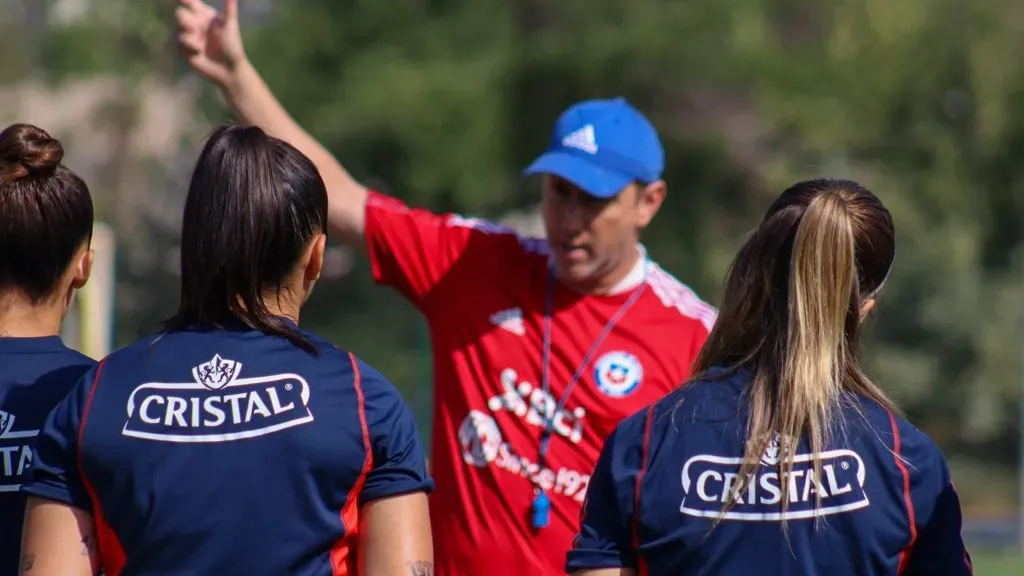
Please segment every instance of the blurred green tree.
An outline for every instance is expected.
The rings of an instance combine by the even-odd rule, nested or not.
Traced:
[[[949,0],[734,0],[726,2],[494,0],[370,1],[305,0],[275,2],[269,20],[246,28],[248,53],[287,108],[355,174],[416,205],[493,217],[537,202],[536,185],[519,179],[519,170],[544,147],[554,116],[575,99],[624,95],[649,114],[662,131],[668,153],[669,200],[645,239],[653,256],[714,303],[732,254],[774,196],[797,179],[826,175],[854,178],[878,192],[898,222],[899,254],[866,345],[869,373],[904,404],[911,417],[957,459],[1009,467],[1017,456],[1021,332],[1024,309],[1024,175],[1018,160],[1024,150],[1024,95],[1017,3],[1003,0],[971,4]],[[311,325],[380,366],[414,399],[427,384],[423,323],[397,295],[372,286],[364,263],[358,263],[351,278],[321,286],[311,305]],[[170,2],[124,3],[72,25],[52,27],[43,39],[39,57],[53,79],[105,71],[171,79],[182,72],[171,52]],[[151,328],[152,314],[132,316],[119,326],[124,339]],[[205,94],[202,107],[212,121],[229,118],[215,95]],[[129,280],[165,294],[166,276]]]

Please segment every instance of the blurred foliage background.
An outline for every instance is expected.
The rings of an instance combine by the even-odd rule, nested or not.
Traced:
[[[649,115],[661,131],[668,154],[669,199],[644,240],[655,259],[715,304],[726,267],[740,242],[778,192],[795,180],[824,175],[854,178],[880,194],[895,216],[899,243],[897,261],[871,326],[865,354],[869,374],[896,397],[914,422],[936,439],[950,460],[976,542],[1013,545],[1021,446],[1022,328],[1024,317],[1024,93],[1024,3],[1019,0],[719,0],[241,0],[248,55],[295,118],[330,148],[355,176],[415,205],[495,218],[532,212],[539,196],[536,182],[520,179],[519,170],[545,146],[551,124],[561,109],[578,99],[624,95]],[[0,0],[0,119],[35,121],[66,142],[68,164],[88,179],[100,218],[114,226],[118,236],[117,345],[151,331],[175,306],[179,215],[189,172],[201,139],[214,123],[232,120],[220,97],[190,72],[174,50],[173,0]],[[372,286],[366,262],[338,248],[306,316],[309,327],[356,351],[397,382],[429,431],[430,347],[421,318],[393,292]]]

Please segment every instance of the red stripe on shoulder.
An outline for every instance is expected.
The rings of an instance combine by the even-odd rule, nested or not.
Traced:
[[[349,489],[347,497],[340,514],[340,519],[344,533],[341,539],[332,547],[330,555],[333,576],[355,576],[357,572],[356,546],[358,541],[359,519],[358,499],[367,477],[373,465],[372,448],[365,408],[365,399],[358,362],[353,353],[347,352],[353,369],[353,382],[357,397],[357,407],[365,455],[362,469],[354,485]]]
[[[901,473],[903,482],[903,494],[909,527],[909,537],[907,545],[899,552],[897,574],[904,574],[917,538],[916,520],[911,491],[911,483],[910,472],[901,456],[901,437],[896,417],[892,412],[888,412],[893,438],[893,451],[895,464]]]
[[[111,576],[116,576],[123,570],[126,563],[126,555],[122,545],[117,535],[106,519],[102,507],[102,503],[96,490],[87,477],[84,464],[83,450],[85,433],[93,402],[107,359],[103,358],[99,363],[84,406],[77,435],[77,463],[79,476],[84,488],[89,496],[92,507],[92,514],[96,530],[101,564],[104,574]]]
[[[636,478],[634,490],[634,504],[632,522],[632,541],[637,560],[637,566],[638,576],[648,576],[648,568],[646,562],[640,555],[639,514],[641,502],[642,483],[649,464],[649,455],[654,409],[654,404],[646,410],[642,449],[642,457],[641,466]]]

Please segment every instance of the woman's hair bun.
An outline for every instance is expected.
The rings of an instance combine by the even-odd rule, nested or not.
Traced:
[[[0,133],[0,178],[15,180],[28,176],[44,176],[53,173],[60,164],[65,153],[60,142],[52,137],[44,130],[36,126],[22,123],[9,126]]]

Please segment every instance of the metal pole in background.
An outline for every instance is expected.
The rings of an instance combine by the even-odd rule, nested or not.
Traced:
[[[1018,429],[1019,455],[1017,468],[1019,493],[1018,492],[1017,514],[1018,546],[1020,555],[1024,556],[1024,310],[1020,314],[1020,344],[1021,348],[1020,367],[1020,396],[1018,400],[1019,406]],[[1024,242],[1018,245],[1022,293],[1019,298],[1024,302]],[[1018,198],[1018,214],[1021,220],[1022,226],[1024,226],[1024,205]]]
[[[1019,450],[1018,473],[1018,482],[1019,488],[1017,512],[1017,521],[1019,552],[1024,557],[1024,312],[1022,310],[1020,320],[1021,355],[1020,372],[1020,387],[1018,433]],[[1022,287],[1021,301],[1024,302],[1024,243],[1017,245],[1020,253],[1020,259]],[[1024,205],[1018,198],[1018,214],[1024,227]]]
[[[95,222],[91,243],[94,254],[92,273],[89,281],[79,294],[80,306],[79,324],[81,337],[79,349],[82,353],[97,360],[104,357],[111,352],[113,343],[115,272],[115,237],[113,229],[104,223]]]
[[[81,313],[80,308],[81,302],[81,298],[80,294],[76,294],[75,299],[61,325],[60,335],[63,342],[66,346],[75,350],[81,350],[81,336],[82,332],[81,325]]]

